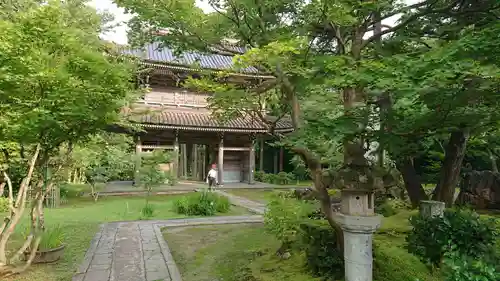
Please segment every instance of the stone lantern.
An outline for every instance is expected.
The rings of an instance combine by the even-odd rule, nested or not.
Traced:
[[[346,215],[357,216],[371,216],[375,215],[374,208],[374,194],[372,191],[366,190],[352,189],[354,190],[346,190],[342,191],[341,196],[341,213]]]
[[[373,277],[372,237],[374,232],[380,227],[381,221],[381,216],[374,213],[374,191],[366,189],[344,189],[341,194],[342,199],[341,204],[341,213],[336,215],[335,219],[342,229],[344,236],[345,281],[372,281]]]

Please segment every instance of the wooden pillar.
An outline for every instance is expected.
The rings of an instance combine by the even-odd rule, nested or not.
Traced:
[[[248,179],[248,183],[250,184],[254,184],[254,180],[255,162],[255,141],[253,138],[249,149],[249,164]]]
[[[187,143],[186,145],[187,151],[186,149],[187,157],[186,155],[187,161],[187,170],[186,168],[187,177],[194,177],[193,170],[194,169],[193,166],[194,161],[193,160],[193,152],[194,144],[192,143]]]
[[[178,133],[176,130],[175,134],[174,147],[174,163],[173,161],[174,166],[174,170],[177,177],[180,177],[179,164],[179,144],[178,137]]]
[[[192,154],[191,152],[192,158],[191,167],[192,174],[192,178],[196,180],[199,180],[198,168],[199,164],[198,163],[198,146],[197,144],[193,144],[192,147]]]
[[[263,136],[260,140],[259,151],[259,171],[263,172],[264,170],[264,139]]]
[[[281,146],[279,152],[279,172],[282,172],[284,168],[284,150]]]
[[[218,177],[219,185],[223,186],[224,164],[223,166],[224,156],[224,142],[222,133],[219,137],[218,156],[218,162],[217,166],[218,172]]]
[[[278,173],[278,153],[274,148],[273,159],[273,173],[276,174]]]
[[[202,145],[200,146],[199,147],[199,180],[203,181],[204,180],[206,165],[206,145]]]
[[[134,186],[140,186],[140,171],[141,163],[142,145],[141,140],[139,136],[137,136],[135,141],[136,145],[135,156],[136,157],[135,162],[134,184]]]
[[[182,171],[182,178],[185,179],[187,178],[188,173],[187,168],[188,170],[188,166],[187,153],[188,153],[187,149],[187,145],[184,143],[185,144],[181,144],[181,153]]]
[[[205,144],[205,152],[204,157],[205,155],[204,164],[203,174],[203,178],[204,180],[208,172],[210,165],[211,146],[207,144],[206,146]]]

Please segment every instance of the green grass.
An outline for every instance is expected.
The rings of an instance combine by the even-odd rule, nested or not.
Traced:
[[[284,260],[277,257],[276,252],[280,245],[279,241],[265,231],[262,226],[250,225],[220,225],[216,226],[206,226],[163,229],[163,233],[171,249],[184,281],[210,281],[214,280],[235,281],[247,280],[252,281],[314,281],[321,280],[310,275],[305,267],[305,257],[301,252],[293,251],[290,259]],[[438,274],[432,275],[425,265],[420,262],[418,258],[408,253],[404,248],[404,236],[400,234],[376,234],[374,241],[375,248],[374,259],[375,268],[374,273],[374,281],[415,281],[417,277],[422,281],[437,281],[443,278]]]
[[[182,228],[163,229],[164,236],[167,241],[182,275],[184,281],[210,281],[214,280],[237,281],[243,280],[266,281],[316,281],[303,269],[303,257],[297,254],[286,260],[281,260],[276,257],[275,253],[279,246],[279,242],[264,231],[262,226],[252,225],[219,225],[215,226],[206,226]]]
[[[251,200],[262,203],[268,203],[273,197],[276,193],[281,192],[286,192],[286,190],[281,191],[265,189],[228,189],[230,190],[225,190],[225,192]]]
[[[68,204],[60,208],[54,209],[45,209],[46,228],[58,226],[62,227],[64,236],[64,241],[67,245],[63,259],[55,264],[49,265],[35,265],[26,272],[19,276],[4,281],[69,281],[77,267],[83,258],[91,240],[97,231],[100,224],[107,222],[137,220],[141,219],[141,209],[144,207],[145,201],[144,197],[102,197],[96,204],[89,198],[71,199]],[[177,214],[173,210],[173,202],[177,196],[152,196],[149,203],[154,206],[154,211],[153,216],[147,219],[162,219],[181,218],[186,216]],[[18,226],[9,246],[10,249],[14,248],[22,242],[22,233],[26,228],[28,224],[27,217]],[[233,207],[230,212],[223,215],[235,215],[248,214],[247,211],[241,208]]]
[[[381,227],[378,229],[377,233],[384,234],[393,235],[406,233],[410,231],[411,227],[409,222],[409,218],[413,215],[418,214],[417,210],[405,210],[401,211],[395,215],[388,217],[384,217],[382,221]]]
[[[288,185],[293,186],[309,187],[313,185],[313,182],[310,180],[302,180],[300,181],[291,183],[291,184]]]
[[[401,235],[394,236],[390,235],[376,234],[374,238],[374,281],[414,281],[418,280],[423,281],[439,281],[444,279],[438,271],[431,273],[428,267],[424,264],[415,256],[408,253],[406,249],[404,249],[405,236]]]

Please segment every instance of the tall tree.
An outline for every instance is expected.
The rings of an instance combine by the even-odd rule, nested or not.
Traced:
[[[65,162],[65,158],[57,158],[62,148],[69,153],[73,145],[104,129],[110,124],[119,120],[120,109],[135,97],[134,85],[131,81],[135,68],[134,64],[113,54],[98,37],[101,27],[101,17],[83,1],[59,1],[53,0],[23,8],[10,16],[0,18],[0,108],[0,142],[19,144],[19,154],[11,154],[6,158],[1,158],[0,171],[8,187],[9,212],[0,228],[0,277],[24,271],[31,263],[37,250],[44,229],[43,202]],[[7,252],[7,244],[26,208],[30,209],[31,231],[21,248]],[[13,158],[23,158],[29,167],[14,199],[12,182],[7,169]],[[31,253],[25,264],[19,266],[13,263],[28,248]],[[26,203],[29,189],[35,195],[29,207]],[[53,176],[48,179],[46,169],[51,167]]]
[[[432,40],[428,37],[420,38],[420,41],[427,39],[423,49],[409,53],[390,56],[386,76],[390,77],[392,72],[392,83],[387,89],[392,92],[393,109],[390,115],[387,138],[392,143],[391,149],[396,158],[406,161],[405,167],[410,170],[407,174],[415,174],[409,159],[422,155],[423,148],[443,137],[448,138],[443,147],[444,157],[439,184],[435,188],[433,198],[445,202],[450,206],[453,202],[453,197],[459,178],[469,136],[480,136],[498,125],[498,108],[499,68],[497,47],[499,36],[495,35],[499,27],[497,21],[482,22],[464,27],[445,29],[447,34]],[[418,178],[413,177],[412,186],[422,190]],[[451,31],[460,35],[448,40]]]
[[[492,7],[482,5],[479,10],[472,7],[468,1],[429,0],[410,5],[390,0],[379,1],[325,0],[304,1],[298,0],[243,0],[207,1],[214,11],[207,14],[195,6],[195,1],[189,0],[175,1],[166,0],[151,2],[136,0],[117,0],[116,2],[133,14],[131,38],[133,42],[154,39],[181,50],[193,50],[239,55],[235,60],[239,67],[257,66],[262,72],[272,74],[275,78],[258,86],[242,89],[229,85],[203,80],[191,80],[189,85],[216,93],[211,102],[215,113],[223,112],[228,115],[252,114],[268,124],[270,132],[302,157],[310,170],[312,179],[323,209],[331,225],[338,229],[334,220],[327,189],[336,185],[341,188],[362,188],[373,189],[378,183],[378,177],[365,157],[367,140],[373,136],[373,102],[377,100],[383,78],[375,72],[370,72],[380,64],[377,47],[385,36],[408,27],[413,23],[428,16],[446,13],[460,13],[468,16]],[[294,135],[282,136],[273,131],[274,122],[270,122],[261,115],[264,104],[273,107],[279,116],[289,115],[295,129]],[[340,150],[344,153],[343,161],[335,175],[336,181],[332,181],[331,175],[323,170],[323,159],[334,159],[333,155]],[[228,36],[251,49],[243,54],[221,43]],[[393,26],[384,26],[380,22],[401,14],[401,20]],[[169,32],[157,35],[158,29],[168,29]],[[311,116],[310,112],[314,112],[320,116]],[[315,109],[308,113],[304,109]]]

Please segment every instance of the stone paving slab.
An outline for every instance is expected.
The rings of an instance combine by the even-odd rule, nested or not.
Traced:
[[[92,240],[84,259],[71,281],[182,281],[181,275],[174,260],[167,243],[164,239],[160,229],[164,227],[177,227],[203,225],[249,223],[262,223],[264,218],[260,215],[251,216],[234,216],[194,218],[165,220],[135,221],[115,222],[102,225]],[[214,191],[229,198],[232,204],[246,208],[257,214],[265,213],[265,205],[218,190]]]
[[[180,273],[173,258],[167,243],[163,238],[161,227],[176,227],[202,225],[248,223],[263,223],[263,216],[256,215],[252,216],[235,216],[200,218],[164,220],[117,222],[104,224],[93,239],[83,261],[71,281],[182,281]]]

